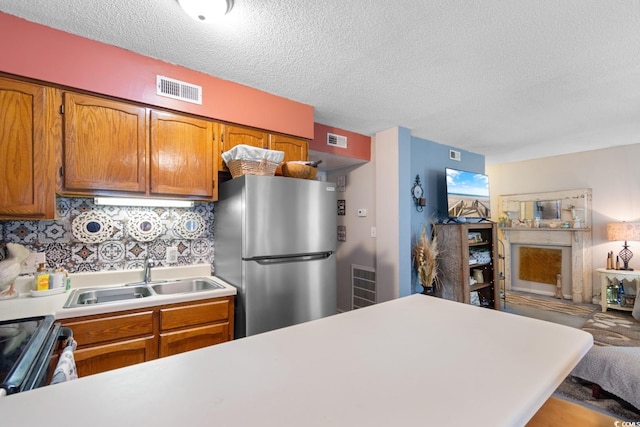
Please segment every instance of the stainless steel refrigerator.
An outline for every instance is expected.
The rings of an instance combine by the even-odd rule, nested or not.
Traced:
[[[335,183],[274,176],[245,175],[223,183],[219,190],[219,200],[214,207],[214,274],[237,288],[234,328],[236,339],[336,314],[337,309],[336,246],[337,236]]]

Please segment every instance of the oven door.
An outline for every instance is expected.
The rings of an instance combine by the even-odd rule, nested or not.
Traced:
[[[41,316],[0,322],[0,388],[7,394],[12,394],[44,386],[48,382],[50,362],[52,355],[56,349],[61,328],[60,324],[55,322],[53,316]]]

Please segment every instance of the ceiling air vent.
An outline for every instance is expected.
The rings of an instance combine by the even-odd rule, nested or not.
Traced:
[[[450,150],[449,154],[449,158],[452,160],[461,161],[461,153],[460,151]]]
[[[327,133],[327,145],[346,149],[347,147],[347,137],[330,133]]]
[[[162,76],[158,75],[157,78],[157,95],[171,98],[198,104],[202,104],[202,87]]]

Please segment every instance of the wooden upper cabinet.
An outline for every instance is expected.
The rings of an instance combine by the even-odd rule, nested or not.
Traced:
[[[150,175],[151,179],[150,194],[194,196],[209,198],[214,198],[214,189],[217,196],[217,188],[214,184],[214,177],[217,177],[217,163],[214,163],[214,143],[213,122],[205,120],[168,112],[151,111],[151,131],[150,142],[151,160]]]
[[[0,78],[0,165],[0,219],[55,219],[55,168],[56,138],[60,138],[60,121],[56,113],[57,93],[53,88],[4,78]]]
[[[271,134],[270,137],[269,149],[284,152],[284,156],[283,163],[289,161],[308,161],[308,141],[306,140],[289,136],[275,134]],[[277,175],[281,174],[282,162],[276,171]]]
[[[146,108],[122,102],[81,94],[66,92],[64,96],[64,155],[63,159],[64,173],[63,186],[65,191],[110,191],[144,193],[146,188],[147,113]]]
[[[274,134],[270,134],[270,140],[269,149],[274,150],[283,151],[285,155],[283,161],[308,161],[308,141],[304,139],[289,136]]]
[[[221,130],[220,153],[230,150],[233,147],[241,144],[248,145],[260,148],[269,148],[269,133],[240,126],[226,125],[221,125]],[[226,164],[222,158],[222,156],[219,156],[219,168],[222,170],[228,171]]]
[[[304,139],[278,134],[269,134],[268,132],[247,128],[241,126],[225,125],[221,125],[222,129],[222,141],[220,144],[220,153],[227,151],[236,145],[243,144],[266,149],[281,151],[285,152],[284,161],[308,160],[308,141]],[[228,170],[221,155],[219,166],[220,170]],[[276,174],[280,174],[280,166],[276,172]]]

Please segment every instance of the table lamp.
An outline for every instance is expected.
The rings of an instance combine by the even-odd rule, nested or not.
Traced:
[[[607,237],[609,241],[624,241],[623,249],[620,251],[619,256],[623,263],[621,270],[634,270],[629,267],[629,260],[633,257],[633,253],[628,248],[627,241],[640,241],[640,223],[633,223],[621,222],[619,223],[613,223],[607,224]]]

